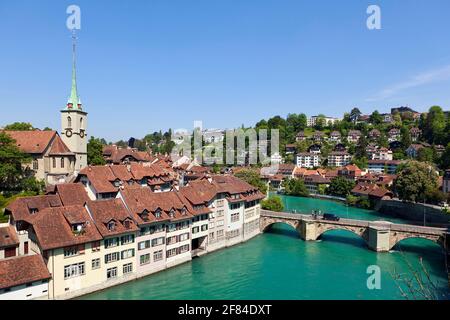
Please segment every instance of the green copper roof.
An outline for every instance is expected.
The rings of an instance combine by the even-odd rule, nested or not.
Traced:
[[[77,92],[76,71],[76,38],[74,33],[72,37],[73,39],[73,59],[72,72],[72,76],[71,93],[69,98],[65,110],[69,109],[69,104],[73,104],[71,110],[82,110],[81,103],[81,101],[79,97]],[[78,107],[78,104],[80,104],[80,107]]]

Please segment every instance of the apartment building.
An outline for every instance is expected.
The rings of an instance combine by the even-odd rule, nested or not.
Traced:
[[[348,152],[344,151],[338,152],[340,151],[332,151],[328,156],[328,166],[333,167],[338,167],[345,166],[350,163],[352,157],[351,156]]]
[[[398,167],[402,162],[403,161],[393,160],[369,160],[368,163],[368,171],[372,173],[376,173],[395,174],[396,172]]]
[[[312,127],[316,125],[319,118],[324,120],[324,125],[329,126],[330,126],[340,121],[342,119],[332,117],[322,116],[313,116],[307,119],[307,125],[308,127]]]
[[[316,153],[298,153],[296,159],[296,163],[298,167],[305,168],[309,168],[311,169],[315,167],[319,167],[320,165],[320,155]]]

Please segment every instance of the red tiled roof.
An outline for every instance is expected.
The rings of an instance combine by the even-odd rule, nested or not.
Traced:
[[[17,145],[19,149],[26,153],[33,154],[39,154],[44,153],[49,146],[55,135],[57,135],[56,131],[46,131],[35,130],[31,131],[3,131],[15,140]]]
[[[55,192],[59,195],[62,202],[64,206],[79,205],[84,205],[89,199],[84,187],[81,183],[68,183],[66,184],[62,184],[56,185],[56,189]]]
[[[27,256],[21,256],[4,260],[0,260],[0,289],[8,288],[51,278],[51,276],[41,255],[29,255]]]
[[[133,216],[138,223],[142,224],[169,220],[173,221],[192,218],[194,212],[193,208],[184,196],[179,192],[175,191],[154,193],[147,188],[125,188],[121,193],[128,209],[132,212]],[[144,211],[148,212],[148,219],[144,220],[141,215]],[[155,213],[160,209],[161,217],[156,219]],[[173,209],[174,216],[170,218],[169,214]],[[185,214],[183,214],[183,209],[185,209]]]
[[[15,246],[19,244],[19,241],[16,233],[14,228],[11,226],[8,226],[0,228],[0,248],[4,247]]]
[[[84,168],[80,171],[79,176],[85,175],[98,193],[108,193],[117,192],[119,189],[112,184],[117,178],[113,173],[110,168],[110,166],[89,166]]]
[[[32,217],[40,212],[46,208],[55,207],[61,207],[62,203],[58,195],[46,195],[44,196],[24,197],[14,200],[5,210],[6,215],[10,213],[15,221],[29,221]],[[39,211],[32,215],[30,212],[31,209]]]
[[[40,247],[44,250],[59,248],[101,240],[102,238],[89,214],[83,206],[77,205],[79,206],[71,206],[52,208],[46,208],[32,218],[30,222],[37,237]],[[72,230],[72,224],[77,224],[79,223],[84,223],[84,231],[79,234],[75,234]]]
[[[89,201],[88,204],[88,209],[91,214],[98,229],[102,236],[107,236],[120,234],[127,233],[139,230],[135,222],[124,205],[121,199],[109,199],[111,200]],[[111,220],[115,220],[116,226],[114,230],[109,230],[107,227],[108,222],[113,221]],[[129,223],[128,229],[124,222],[126,221],[130,222]]]
[[[53,140],[49,154],[50,155],[74,155],[74,153],[70,151],[70,150],[67,146],[62,140],[59,135],[56,134],[54,139]]]

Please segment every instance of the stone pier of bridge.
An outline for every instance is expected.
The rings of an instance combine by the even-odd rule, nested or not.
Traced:
[[[379,252],[388,252],[391,248],[390,223],[377,223],[369,224],[366,226],[343,226],[339,224],[335,224],[331,221],[324,222],[319,220],[309,219],[302,219],[298,224],[297,229],[301,238],[306,241],[316,241],[324,232],[335,229],[347,230],[357,234],[364,239],[370,249]]]

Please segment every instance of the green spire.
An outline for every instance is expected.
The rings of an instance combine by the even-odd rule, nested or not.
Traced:
[[[72,78],[71,93],[67,103],[66,109],[77,110],[82,110],[81,100],[80,100],[77,92],[76,73],[76,39],[75,30],[74,28],[72,36],[73,42],[72,48],[73,46],[73,57],[72,74]]]

